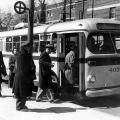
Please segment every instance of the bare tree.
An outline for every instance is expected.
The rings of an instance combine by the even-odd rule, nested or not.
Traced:
[[[35,6],[37,3],[37,5],[40,10],[41,11],[36,11],[35,21],[40,22],[38,23],[43,23],[43,25],[46,21],[46,6],[45,2],[47,1],[44,0],[35,0]]]
[[[45,4],[45,0],[38,0],[41,4]]]
[[[51,3],[52,4],[53,3],[54,4],[56,8],[56,12],[58,12],[58,14],[61,14],[62,11],[59,9],[58,10],[59,4],[58,3],[63,1],[61,0],[52,0],[48,1],[44,0],[35,0],[35,3],[37,7],[39,7],[38,11],[36,12],[37,14],[35,17],[35,19],[37,19],[39,23],[45,23],[46,21],[46,4],[49,3],[47,4]],[[57,2],[56,3],[56,1],[57,1]],[[39,12],[39,10],[40,10],[40,11]]]
[[[5,13],[7,12],[3,12],[3,10],[0,10],[0,31],[4,31],[9,29],[11,25],[11,20],[12,22],[13,17],[12,13],[9,12]]]
[[[22,18],[21,15],[17,14],[14,14],[10,12],[5,12],[2,10],[0,10],[0,31],[4,31],[13,29],[15,25],[19,23],[19,21],[20,23]]]

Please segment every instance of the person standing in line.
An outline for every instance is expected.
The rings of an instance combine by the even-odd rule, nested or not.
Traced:
[[[13,87],[14,80],[15,72],[15,64],[17,52],[17,49],[13,49],[12,53],[14,54],[10,56],[9,61],[9,80],[8,87],[11,88]]]
[[[76,78],[75,80],[76,76],[74,75],[78,73],[77,72],[75,69],[77,68],[75,68],[76,62],[76,51],[77,51],[75,46],[71,46],[70,49],[70,50],[67,54],[65,58],[65,64],[63,72],[64,72],[65,78],[63,82],[64,86],[63,91],[66,91],[63,93],[69,93],[73,94],[74,91],[73,86],[74,86],[76,82]]]
[[[2,80],[2,75],[5,76],[7,75],[6,69],[3,58],[2,52],[0,50],[0,98],[2,96],[1,92],[2,90],[1,86]]]
[[[28,97],[32,95],[32,91],[34,86],[33,81],[33,64],[34,64],[32,56],[32,47],[30,43],[28,42],[27,42],[23,44],[22,43],[21,50],[17,55],[15,67],[16,71],[15,70],[14,85],[13,92],[15,96],[16,100],[16,110],[21,111],[25,111],[25,112],[29,111],[26,105],[25,106],[27,98]]]
[[[54,101],[54,97],[52,88],[52,84],[51,71],[52,64],[51,63],[51,59],[49,55],[52,51],[51,52],[51,47],[54,47],[52,46],[50,44],[48,45],[45,47],[46,46],[41,46],[40,50],[41,52],[41,54],[39,60],[39,83],[38,90],[36,96],[36,101],[40,101],[44,92],[46,93],[47,97],[49,102],[53,102]]]
[[[72,46],[71,49],[67,55],[66,54],[65,61],[65,76],[69,83],[69,84],[73,85],[74,83],[74,77],[73,73],[74,69],[75,57],[75,47]]]

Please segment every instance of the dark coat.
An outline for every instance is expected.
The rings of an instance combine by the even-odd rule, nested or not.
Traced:
[[[47,89],[51,87],[52,86],[51,71],[51,59],[48,53],[44,52],[42,52],[39,59],[39,87],[42,89]]]
[[[14,86],[13,91],[16,97],[18,98],[31,96],[32,95],[33,85],[34,87],[33,82],[33,67],[34,63],[32,57],[32,55],[27,53],[23,53],[21,52],[17,54],[16,64],[16,68],[14,82]]]
[[[0,50],[0,82],[1,84],[2,80],[1,74],[5,76],[7,75],[6,68],[4,64],[2,52]]]
[[[10,55],[9,62],[9,71],[10,69],[9,76],[9,81],[8,85],[11,89],[13,86],[14,79],[15,73],[15,67],[16,55],[12,55],[11,57]]]

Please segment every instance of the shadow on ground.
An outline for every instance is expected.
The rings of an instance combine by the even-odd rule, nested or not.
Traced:
[[[30,109],[31,112],[35,112],[42,113],[40,112],[45,113],[55,113],[60,114],[58,113],[63,113],[76,112],[76,111],[78,108],[64,107],[49,107],[51,108],[43,109]],[[79,108],[79,109],[83,110],[81,109],[87,109],[85,108]]]
[[[85,107],[94,108],[107,108],[105,109],[110,108],[120,107],[120,96],[107,96],[109,97],[104,97],[90,98],[85,100],[73,101],[75,103]]]

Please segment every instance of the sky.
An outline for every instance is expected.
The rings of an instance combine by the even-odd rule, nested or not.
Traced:
[[[28,2],[30,0],[0,0],[0,9],[1,9],[5,11],[9,11],[13,12],[14,10],[14,4],[18,1]],[[62,1],[60,0],[46,0],[47,3],[51,4],[52,3]]]
[[[14,6],[15,2],[20,1],[18,0],[1,0],[0,3],[0,9],[6,11],[13,11],[14,10]],[[24,0],[19,0],[22,1],[26,1]]]

